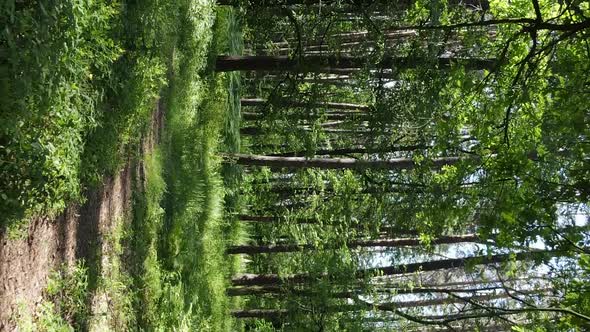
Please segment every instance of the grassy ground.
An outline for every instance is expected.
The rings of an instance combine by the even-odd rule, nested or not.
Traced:
[[[235,244],[243,243],[247,237],[247,231],[237,218],[244,204],[240,194],[243,182],[243,170],[239,164],[223,163],[220,170],[223,180],[223,185],[225,190],[224,203],[224,213],[222,231],[226,237],[226,243]],[[227,115],[224,120],[222,131],[221,151],[229,153],[239,153],[241,149],[240,131],[241,109],[240,97],[241,93],[241,78],[239,72],[230,72],[223,74],[227,95]],[[243,51],[243,44],[241,23],[235,10],[227,7],[218,9],[218,18],[215,33],[216,41],[215,45],[217,54],[241,55]],[[242,259],[235,254],[225,258],[228,262],[227,276],[235,275],[242,270]],[[231,297],[228,305],[232,308],[242,308],[241,297]],[[237,320],[235,330],[243,329],[242,322]]]
[[[229,276],[240,268],[239,259],[224,256],[225,246],[243,236],[237,222],[231,218],[239,208],[237,193],[241,176],[241,169],[222,165],[218,151],[239,152],[239,76],[232,74],[215,75],[211,64],[217,52],[241,53],[239,26],[229,8],[215,14],[212,1],[201,0],[124,2],[111,5],[90,1],[81,6],[77,1],[39,2],[47,8],[46,14],[34,5],[3,6],[0,11],[15,21],[14,30],[3,31],[1,52],[9,52],[8,61],[0,63],[2,86],[10,103],[2,109],[0,183],[4,189],[0,214],[5,214],[1,227],[17,228],[32,216],[58,214],[71,202],[83,200],[82,189],[98,183],[102,177],[116,172],[128,160],[141,166],[135,176],[133,210],[126,219],[116,221],[112,232],[103,239],[109,249],[100,258],[102,267],[98,273],[91,262],[57,270],[39,313],[21,315],[20,325],[23,330],[123,330],[139,328],[145,330],[232,331],[240,329],[239,323],[229,318],[229,310],[239,304],[225,296]],[[158,98],[163,98],[165,121],[162,142],[144,157],[136,154]],[[10,117],[5,107],[13,107],[29,119],[21,125],[17,117]],[[8,79],[23,81],[22,87],[9,84]],[[31,55],[18,60],[18,51]],[[48,69],[56,64],[58,71],[49,74]],[[48,25],[47,34],[38,28],[43,24]],[[32,43],[33,38],[41,39],[44,45]],[[65,115],[59,112],[63,107],[71,111]],[[32,68],[22,72],[16,69],[21,66]],[[52,39],[51,32],[57,33],[56,41]],[[39,81],[33,79],[44,72]]]

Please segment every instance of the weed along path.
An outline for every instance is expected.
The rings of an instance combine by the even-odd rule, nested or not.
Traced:
[[[112,279],[112,274],[122,253],[115,248],[113,236],[131,220],[130,216],[134,191],[142,190],[144,174],[143,158],[138,158],[137,162],[128,161],[116,175],[105,178],[99,188],[87,192],[85,204],[69,206],[65,212],[55,218],[46,217],[34,219],[26,230],[26,234],[15,239],[4,233],[0,234],[0,331],[12,331],[24,321],[32,319],[31,315],[38,311],[46,296],[46,289],[52,274],[66,266],[70,268],[82,261],[90,273],[88,278],[89,290],[94,291],[89,297],[88,305],[90,312],[89,327],[93,326],[93,320],[109,318],[112,301],[106,291],[97,288],[100,280]],[[163,122],[163,108],[157,105],[153,113],[150,128],[142,139],[140,155],[143,156],[151,152],[159,141]]]
[[[21,38],[10,46],[10,81],[19,82],[8,97],[7,112],[0,112],[0,297],[0,331],[173,331],[240,331],[245,323],[233,318],[231,311],[241,307],[242,299],[229,297],[226,292],[233,276],[242,270],[242,257],[226,254],[226,245],[247,239],[237,216],[244,202],[240,198],[241,166],[226,163],[222,155],[240,152],[240,74],[217,72],[211,60],[219,54],[241,54],[241,27],[231,6],[217,6],[215,0],[192,0],[107,3],[94,1],[83,5],[71,0],[58,3],[42,0],[5,10],[15,15],[14,36]]]
[[[96,264],[100,257],[100,246],[103,237],[114,225],[115,220],[122,219],[130,204],[131,187],[130,168],[128,164],[120,173],[111,178],[107,178],[103,187],[98,190],[88,193],[87,202],[81,206],[72,206],[55,219],[40,218],[31,222],[25,238],[13,240],[7,238],[6,234],[2,234],[2,242],[0,246],[0,285],[2,293],[0,297],[0,330],[11,330],[15,322],[22,316],[35,311],[37,306],[41,304],[49,275],[63,264],[72,265],[79,259],[83,259],[90,264]]]

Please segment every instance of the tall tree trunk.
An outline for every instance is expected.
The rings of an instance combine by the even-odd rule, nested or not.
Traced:
[[[395,236],[404,235],[413,236],[417,236],[420,234],[416,230],[394,226],[384,225],[379,227],[379,230],[383,236]],[[269,224],[278,223],[286,220],[279,217],[271,216],[261,216],[243,215],[238,216],[238,220],[243,222],[258,223],[264,223]],[[315,224],[319,223],[319,220],[311,218],[297,218],[291,221],[292,223],[301,224]],[[355,227],[359,230],[367,230],[364,228],[368,224],[360,223]]]
[[[281,105],[294,107],[315,108],[322,108],[331,109],[359,111],[367,111],[371,108],[366,105],[357,104],[349,103],[325,102],[306,102],[296,101],[290,100],[285,98],[285,99],[280,100],[279,104]],[[269,101],[264,99],[258,98],[245,98],[240,100],[242,107],[247,106],[251,106],[255,107],[268,105]]]
[[[266,253],[275,253],[294,252],[306,250],[312,250],[317,249],[317,246],[310,244],[269,244],[267,245],[242,245],[230,246],[226,251],[227,254],[248,254],[250,255]],[[356,240],[347,242],[345,246],[351,248],[387,247],[392,248],[407,246],[416,246],[422,244],[419,238],[398,238],[396,239],[384,239]],[[432,240],[431,244],[450,244],[468,242],[481,242],[480,238],[475,234],[465,234],[467,235],[443,236],[436,239]],[[342,247],[343,243],[339,245],[329,245],[323,248],[333,249]]]
[[[355,43],[363,44],[370,40],[371,34],[369,31],[364,30],[362,31],[354,31],[330,35],[329,38],[336,40],[340,43],[339,47],[346,44]],[[402,31],[398,30],[389,31],[385,30],[381,36],[385,40],[397,40],[412,37],[417,37],[418,35],[417,30],[412,29]],[[322,39],[316,39],[308,41],[306,48],[320,48],[326,46],[326,37]],[[287,46],[297,41],[290,38],[289,42],[284,42],[281,44],[276,45],[278,46]]]
[[[351,158],[316,158],[294,157],[284,157],[240,154],[226,155],[238,164],[250,166],[258,166],[294,168],[309,168],[313,167],[323,169],[388,169],[392,170],[413,169],[417,166],[412,158],[398,158],[386,160],[363,160]],[[444,157],[430,160],[432,167],[437,168],[447,165],[453,165],[464,159],[459,157]]]
[[[324,308],[329,312],[350,312],[362,310],[369,310],[392,311],[400,309],[421,307],[438,306],[448,304],[457,304],[466,303],[470,301],[478,302],[499,299],[511,299],[510,295],[503,293],[494,293],[496,294],[475,295],[461,298],[451,297],[446,297],[430,299],[424,299],[412,301],[399,301],[377,304],[364,303],[335,305]],[[250,309],[248,310],[233,310],[232,315],[237,318],[255,318],[272,320],[289,314],[289,311],[285,309]],[[517,294],[525,295],[540,294],[548,291],[548,289],[541,289],[539,290],[519,290]]]
[[[323,128],[321,132],[332,134],[365,134],[369,132],[369,130],[364,128],[354,129],[341,129],[327,128]],[[255,136],[256,135],[261,135],[266,131],[258,126],[250,126],[248,127],[244,127],[240,128],[240,134],[243,135]],[[308,132],[313,131],[309,126],[305,125],[305,126],[299,128],[300,130]]]
[[[238,0],[217,0],[217,5],[224,5],[235,6],[244,5],[251,8],[261,8],[289,6],[299,5],[306,6],[314,6],[319,5],[328,6],[336,3],[340,3],[340,1],[330,0],[246,0],[242,1]],[[376,4],[389,6],[390,5],[394,5],[396,9],[402,9],[407,8],[413,4],[415,0],[400,0],[393,2],[389,0],[350,0],[348,1],[342,1],[342,4],[352,4],[357,6],[362,5],[372,5]],[[450,0],[449,5],[463,5],[470,9],[481,9],[485,10],[489,9],[489,4],[488,0]]]
[[[555,256],[558,253],[554,251],[537,251],[535,252],[526,252],[514,254],[501,254],[489,256],[478,256],[466,258],[447,259],[441,260],[399,265],[377,268],[373,268],[358,270],[354,277],[359,279],[374,275],[388,276],[405,274],[409,273],[441,270],[457,268],[475,264],[484,265],[510,261],[512,259],[519,261],[543,258],[549,255]],[[318,277],[305,273],[288,275],[282,278],[275,274],[245,274],[232,278],[232,286],[253,286],[278,285],[292,283],[305,283],[311,281]],[[319,277],[331,277],[326,274]]]
[[[315,156],[322,155],[329,155],[333,156],[340,155],[359,154],[378,153],[400,152],[405,151],[413,151],[421,149],[427,149],[433,146],[422,144],[417,144],[415,145],[399,146],[395,146],[379,148],[373,148],[361,147],[351,148],[329,149],[322,149],[315,151]],[[271,154],[271,156],[289,157],[300,156],[305,156],[307,151],[294,151],[292,152],[287,152]]]
[[[374,287],[373,292],[393,295],[415,294],[450,293],[474,293],[502,289],[502,286],[490,286],[471,288],[447,288],[438,286],[440,287],[414,287],[410,288],[406,287]],[[309,289],[295,289],[272,285],[270,286],[238,287],[231,287],[226,290],[227,296],[244,296],[270,294],[283,294],[287,293],[305,297],[322,296],[326,294]],[[356,291],[353,290],[349,291],[342,291],[332,292],[328,295],[333,298],[354,298],[355,296],[362,295],[361,290]]]
[[[378,236],[381,238],[389,238],[395,236],[418,236],[421,234],[416,230],[403,227],[385,225],[381,225],[378,230],[379,231]],[[253,223],[258,223],[272,225],[286,220],[279,217],[261,216],[254,216],[242,215],[237,219],[242,222]],[[373,234],[373,232],[368,228],[371,224],[361,223],[351,227],[363,234]],[[308,218],[299,218],[289,221],[298,224],[316,224],[320,221],[316,219]],[[324,226],[330,226],[325,224],[324,224]]]
[[[328,56],[312,55],[303,57],[300,59],[287,56],[236,56],[222,55],[217,57],[216,64],[216,71],[220,72],[233,71],[301,71],[324,73],[332,73],[340,69],[361,68],[367,66],[367,58],[363,57],[326,55]],[[492,70],[495,66],[497,62],[493,59],[483,59],[469,58],[471,59],[441,57],[436,60],[436,65],[440,68],[447,68],[453,65],[461,65],[470,70]],[[381,61],[371,67],[382,68],[408,69],[426,65],[430,61],[427,59],[422,59],[414,57],[384,57]]]
[[[289,313],[289,311],[285,309],[249,309],[245,310],[232,310],[231,315],[235,318],[253,318],[274,321],[278,320]]]
[[[244,1],[236,0],[217,0],[217,5],[225,5],[234,6],[245,5],[248,7],[260,8],[263,7],[291,6],[296,5],[304,5],[308,6],[320,4],[320,0],[242,0]],[[326,5],[334,1],[326,0],[322,0],[322,3]]]
[[[512,289],[516,287],[511,283],[518,282],[525,283],[531,281],[542,281],[547,285],[551,284],[549,278],[534,276],[502,280],[497,279],[485,281],[483,280],[471,280],[456,282],[446,282],[439,284],[424,284],[419,287],[410,287],[400,284],[382,284],[384,285],[376,284],[373,286],[376,293],[385,293],[390,295],[444,293],[470,293],[483,292],[493,290],[504,289],[503,284],[509,284]],[[268,285],[266,286],[231,287],[226,290],[227,296],[243,296],[271,294],[282,294],[287,293],[299,296],[318,296],[318,292],[312,289],[305,289],[288,287],[276,285]],[[336,298],[351,298],[355,295],[359,295],[359,291],[351,290],[349,291],[339,291],[330,293],[330,296]]]
[[[360,112],[351,111],[333,112],[329,111],[323,113],[322,116],[331,121],[335,121],[339,120],[343,121],[350,120],[362,120],[368,118],[368,114]],[[311,113],[303,112],[295,114],[286,114],[286,118],[294,121],[312,118],[317,118],[318,115]],[[248,121],[264,120],[265,114],[260,112],[242,112],[242,119]]]

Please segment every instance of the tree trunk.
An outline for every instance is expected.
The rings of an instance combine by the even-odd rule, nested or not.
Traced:
[[[518,282],[525,283],[531,281],[544,281],[547,286],[551,281],[547,278],[535,276],[510,279],[506,280],[471,280],[456,282],[442,282],[439,284],[424,284],[419,287],[407,287],[407,285],[397,284],[392,285],[388,284],[374,284],[374,291],[377,293],[385,293],[390,295],[444,293],[468,293],[483,292],[492,290],[503,289],[502,283],[511,285],[509,287],[516,288],[511,283]],[[318,292],[311,289],[304,289],[287,287],[275,285],[268,285],[266,286],[231,287],[226,290],[227,296],[243,296],[271,294],[281,294],[288,293],[300,296],[318,296]],[[350,290],[352,291],[341,291],[333,292],[329,295],[334,298],[351,298],[355,295],[359,295],[359,291]]]
[[[490,256],[478,256],[466,258],[447,259],[441,260],[384,267],[380,268],[372,268],[360,270],[356,272],[355,278],[360,279],[377,274],[381,276],[401,275],[402,274],[450,269],[474,265],[475,264],[484,265],[505,262],[513,258],[518,261],[542,258],[548,255],[556,255],[556,251],[537,251],[512,254],[501,254]],[[252,286],[279,285],[291,283],[304,283],[309,282],[319,277],[331,277],[326,274],[319,276],[315,276],[305,273],[287,275],[282,278],[275,274],[246,274],[238,276],[232,279],[232,286]]]
[[[313,6],[320,5],[327,6],[335,3],[335,1],[325,0],[247,0],[243,1],[235,0],[217,0],[217,5],[221,5],[238,6],[242,4],[251,8],[261,8],[276,7],[300,5],[305,6]],[[341,2],[344,4],[348,2],[357,6],[362,5],[372,5],[376,4],[383,5],[393,5],[398,9],[402,9],[407,8],[413,4],[414,0],[400,0],[393,2],[386,0],[351,0]],[[489,10],[489,4],[488,0],[449,0],[449,5],[462,5],[470,9],[476,9]]]
[[[355,104],[351,103],[324,102],[305,102],[295,101],[284,99],[279,102],[278,104],[286,106],[296,107],[313,108],[320,108],[333,109],[344,110],[363,111],[367,111],[371,108],[366,105]],[[249,106],[257,107],[266,105],[270,102],[268,100],[257,98],[253,98],[249,99],[241,99],[240,101],[242,107]]]
[[[373,292],[393,295],[416,294],[447,293],[472,293],[503,289],[502,286],[493,286],[474,288],[449,288],[433,286],[431,287],[415,287],[411,288],[405,287],[391,287],[375,288]],[[244,296],[270,294],[283,294],[287,293],[305,297],[320,296],[326,295],[310,289],[292,289],[279,286],[270,286],[238,287],[231,287],[226,290],[227,296]],[[333,298],[352,298],[361,294],[361,290],[358,291],[339,291],[330,293],[329,296]]]
[[[476,295],[462,298],[450,297],[446,297],[431,299],[426,299],[411,301],[398,301],[379,304],[370,304],[365,302],[354,304],[347,304],[330,306],[326,308],[326,312],[350,312],[362,310],[369,310],[392,311],[405,308],[411,308],[437,306],[448,304],[461,304],[470,301],[478,302],[499,299],[508,299],[512,297],[505,293],[496,293],[494,294]],[[256,318],[273,320],[289,314],[289,311],[285,309],[252,309],[248,310],[236,310],[232,311],[232,315],[236,318]],[[540,294],[548,291],[548,289],[541,289],[539,290],[519,290],[518,294],[525,295]]]
[[[217,57],[216,64],[216,71],[220,72],[233,71],[302,71],[322,73],[329,73],[339,69],[362,68],[367,65],[367,58],[363,57],[343,56],[336,56],[330,55],[326,56],[312,55],[303,57],[300,59],[287,56],[236,56],[222,55]],[[452,65],[461,65],[470,70],[493,70],[496,64],[494,59],[472,59],[440,57],[436,61],[436,65],[441,68],[448,68]],[[430,61],[427,59],[422,59],[414,57],[385,57],[378,63],[374,65],[378,68],[385,68],[406,69],[415,68],[426,65]]]
[[[274,245],[270,244],[268,245],[242,245],[230,246],[226,251],[227,254],[246,254],[251,255],[265,253],[275,253],[294,252],[306,250],[313,250],[318,248],[314,245],[310,244],[282,244]],[[396,239],[383,239],[361,240],[350,241],[346,243],[346,247],[353,248],[359,248],[382,247],[393,248],[407,246],[416,246],[422,244],[419,238],[398,238]],[[430,242],[433,244],[450,244],[466,242],[479,242],[482,240],[475,234],[465,234],[467,235],[447,236],[440,237]],[[329,249],[334,249],[342,247],[342,244],[323,247]]]
[[[252,318],[268,320],[273,321],[278,320],[285,315],[289,313],[289,311],[285,309],[250,309],[246,310],[232,310],[231,315],[235,318]]]
[[[351,120],[366,119],[368,114],[360,112],[349,111],[337,112],[333,112],[330,111],[322,113],[322,117],[324,117],[328,120],[333,121],[341,120],[342,121]],[[264,120],[264,113],[256,112],[242,112],[242,120],[249,121]],[[312,113],[306,113],[303,112],[295,114],[287,114],[286,118],[290,120],[299,120],[312,118],[316,118],[319,116]]]
[[[281,218],[277,217],[267,216],[259,216],[243,215],[239,215],[238,219],[241,221],[246,222],[269,223],[273,223],[280,222]],[[299,218],[293,221],[298,224],[311,224],[319,222],[315,219],[311,219]]]
[[[355,130],[356,129],[342,129],[326,128],[321,129],[324,133],[339,134],[365,134],[369,132],[369,130],[364,128]],[[240,128],[240,134],[245,135],[252,136],[261,135],[265,132],[262,128],[255,126],[244,127]],[[301,127],[298,129],[309,132],[313,130],[308,126]]]
[[[398,158],[386,160],[363,160],[351,158],[316,158],[294,157],[284,157],[241,154],[232,154],[226,156],[235,160],[237,164],[249,166],[262,166],[282,168],[309,168],[313,167],[323,169],[387,169],[391,170],[412,169],[416,167],[415,161],[410,158]],[[453,165],[464,159],[459,157],[442,157],[430,161],[432,167],[437,168],[447,165]]]
[[[379,227],[380,234],[383,238],[387,237],[404,235],[411,236],[419,236],[420,234],[418,231],[411,229],[394,226],[383,225]],[[280,217],[266,216],[261,216],[239,215],[238,220],[243,222],[260,223],[272,224],[284,221]],[[319,222],[317,219],[307,218],[298,218],[290,221],[297,224],[316,224]],[[370,231],[365,227],[369,225],[362,223],[354,226],[357,230],[362,231]]]
[[[221,5],[238,6],[242,4],[246,5],[247,7],[251,7],[255,8],[284,6],[303,5],[307,5],[307,6],[319,4],[320,0],[246,0],[242,1],[238,0],[217,0],[217,5]],[[328,0],[322,0],[322,3],[327,5],[332,2]]]
[[[371,148],[363,147],[351,148],[329,149],[322,149],[315,151],[315,156],[322,155],[329,155],[333,156],[338,155],[359,154],[378,153],[386,153],[406,151],[415,151],[415,150],[432,148],[433,147],[428,145],[422,144],[415,144],[417,145],[399,146],[395,146],[380,148]],[[305,156],[307,151],[295,151],[293,152],[285,152],[281,153],[271,154],[271,156],[287,157],[300,156]]]

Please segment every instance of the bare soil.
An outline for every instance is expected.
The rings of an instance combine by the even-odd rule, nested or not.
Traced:
[[[131,210],[133,189],[138,187],[132,184],[132,174],[137,170],[142,178],[143,170],[141,159],[137,162],[128,161],[117,175],[105,178],[100,188],[87,192],[85,205],[72,205],[56,218],[37,218],[31,221],[25,238],[15,240],[7,238],[7,234],[0,232],[0,331],[16,331],[15,317],[20,306],[26,306],[29,312],[35,312],[35,308],[41,303],[49,275],[65,264],[70,266],[80,259],[84,259],[87,264],[100,267],[103,253],[108,249],[102,244],[118,220],[126,220]],[[150,152],[159,140],[163,122],[163,109],[158,102],[153,113],[150,129],[142,140],[140,155]]]

